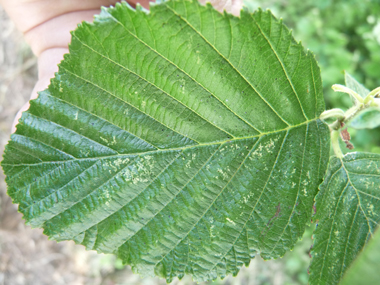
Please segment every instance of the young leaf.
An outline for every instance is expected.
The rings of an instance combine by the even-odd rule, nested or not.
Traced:
[[[380,220],[380,192],[379,188],[380,182],[380,155],[365,153],[351,153],[344,156],[342,160],[335,157],[331,159],[326,177],[316,198],[316,202],[318,225],[314,235],[314,245],[312,251],[312,259],[310,269],[310,284],[338,284],[346,270],[373,233]]]
[[[341,285],[348,285],[353,284],[360,285],[375,284],[379,283],[380,254],[380,230],[378,229],[375,233],[362,252],[358,255],[357,259],[353,262],[352,266],[348,269],[342,280]]]
[[[149,14],[139,8],[135,11],[125,3],[102,11],[93,24],[84,23],[73,33],[70,54],[66,55],[48,89],[42,92],[23,116],[6,150],[2,165],[7,176],[8,192],[30,225],[45,228],[44,233],[56,240],[73,240],[97,251],[116,253],[138,273],[163,276],[168,282],[189,272],[198,282],[237,273],[243,264],[247,265],[258,251],[266,259],[282,256],[302,237],[306,225],[310,220],[313,200],[326,169],[329,151],[329,129],[318,117],[324,109],[320,72],[313,55],[294,40],[286,27],[269,12],[259,11],[253,14],[243,11],[240,18],[217,12],[210,5],[204,6],[188,1],[171,1],[152,6]]]
[[[363,98],[365,98],[368,94],[370,91],[366,88],[360,83],[351,75],[347,72],[345,70],[345,86],[354,91],[358,94]]]
[[[374,107],[363,110],[359,113],[349,124],[350,127],[358,129],[366,129],[364,128],[372,129],[377,127],[380,126],[380,108]]]

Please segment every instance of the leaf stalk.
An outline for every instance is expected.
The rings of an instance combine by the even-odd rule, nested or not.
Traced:
[[[345,114],[344,111],[338,108],[336,108],[329,110],[325,111],[320,115],[320,119],[325,120],[329,118],[336,117],[334,118],[340,119],[344,119]]]
[[[356,117],[358,113],[367,108],[374,107],[380,107],[380,87],[373,90],[363,99],[359,94],[347,87],[339,84],[332,85],[333,90],[337,92],[343,92],[351,95],[355,100],[355,105],[349,109],[345,112],[342,110],[337,108],[325,111],[320,115],[320,119],[324,120],[335,117],[337,121],[335,121],[329,125],[330,130],[331,134],[331,138],[333,149],[335,154],[338,158],[342,158],[343,154],[340,148],[339,143],[340,133],[342,128],[349,122]]]
[[[364,99],[357,93],[351,89],[345,86],[338,84],[334,84],[332,87],[332,89],[336,92],[341,92],[346,93],[350,95],[355,99],[355,103],[363,103],[364,101]]]
[[[339,143],[340,131],[336,130],[335,130],[331,132],[331,140],[334,152],[337,158],[338,157],[339,159],[343,158],[343,154],[339,145]]]

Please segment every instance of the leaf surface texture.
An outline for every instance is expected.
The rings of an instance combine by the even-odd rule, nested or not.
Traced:
[[[380,231],[376,229],[376,232],[363,250],[358,256],[351,266],[347,271],[343,278],[341,284],[344,285],[356,284],[359,285],[374,284],[378,283],[378,271],[380,267]]]
[[[310,284],[338,284],[346,270],[350,265],[368,240],[373,234],[380,220],[380,155],[367,153],[352,153],[344,156],[342,160],[335,157],[331,159],[326,177],[316,198],[317,213],[316,217],[319,221],[314,237],[314,244],[312,252],[312,260],[310,268]]]

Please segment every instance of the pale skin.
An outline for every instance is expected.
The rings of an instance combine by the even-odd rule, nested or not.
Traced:
[[[46,89],[50,82],[50,78],[54,77],[54,73],[58,71],[58,63],[63,59],[63,55],[69,52],[68,48],[71,38],[70,31],[74,30],[78,24],[84,21],[92,22],[94,15],[100,13],[100,7],[113,5],[121,1],[111,0],[11,0],[0,0],[0,5],[4,7],[8,14],[15,23],[17,27],[24,35],[33,52],[38,58],[38,80],[33,89],[30,99],[34,99],[38,96],[37,92]],[[242,5],[242,0],[209,0],[215,8],[221,11],[224,9],[236,15],[238,15]],[[15,132],[15,126],[21,116],[21,113],[29,108],[29,103],[26,103],[19,111],[14,121],[11,132]],[[129,0],[128,3],[134,6],[138,3],[145,8],[149,9],[149,0]],[[202,3],[207,2],[201,0]]]

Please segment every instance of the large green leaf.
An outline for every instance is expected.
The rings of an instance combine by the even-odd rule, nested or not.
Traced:
[[[2,165],[7,176],[8,192],[30,225],[45,228],[44,233],[56,240],[73,240],[97,251],[116,253],[139,274],[159,274],[168,280],[189,273],[198,281],[235,274],[259,252],[266,259],[282,256],[300,239],[310,218],[314,198],[327,166],[329,147],[329,128],[317,118],[324,109],[320,72],[313,55],[294,40],[286,27],[269,12],[250,13],[243,11],[240,18],[217,12],[210,6],[201,6],[196,2],[172,1],[152,6],[149,14],[141,9],[134,10],[124,3],[102,11],[93,24],[83,23],[73,34],[70,52],[60,65],[58,73],[47,90],[43,91],[24,114],[6,150]]]
[[[310,284],[338,284],[346,270],[373,233],[380,220],[380,155],[365,153],[351,153],[344,156],[342,160],[335,157],[331,159],[326,177],[316,198],[317,214],[315,218],[320,220],[314,235],[314,244],[312,252],[312,260],[310,268]]]
[[[351,267],[347,271],[342,280],[341,285],[352,285],[350,284],[361,285],[375,284],[379,283],[380,254],[380,229],[378,229],[373,236],[373,237],[364,248],[364,249],[353,263]]]

